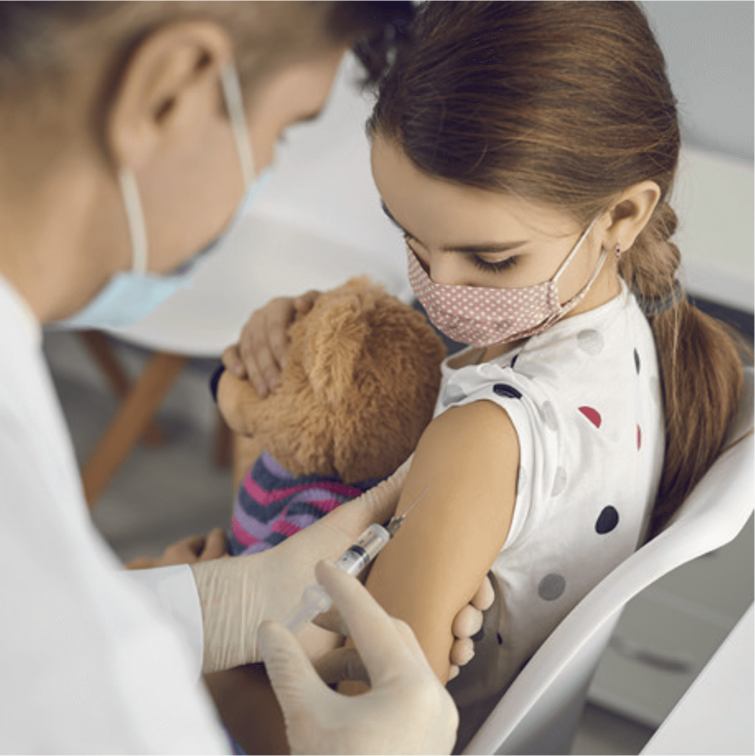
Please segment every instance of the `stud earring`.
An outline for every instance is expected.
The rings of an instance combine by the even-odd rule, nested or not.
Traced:
[[[619,261],[621,256],[621,249],[619,244],[617,242],[615,250],[615,257],[617,261]]]

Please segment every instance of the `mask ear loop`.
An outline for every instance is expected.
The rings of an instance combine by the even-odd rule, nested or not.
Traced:
[[[555,284],[576,253],[580,248],[586,238],[593,228],[600,216],[596,216],[581,236],[567,257],[563,262],[551,280]]]
[[[564,304],[560,305],[561,309],[560,318],[564,315],[579,303],[589,290],[599,275],[606,260],[608,255],[608,251],[603,249],[594,273],[581,291]],[[578,250],[596,223],[600,216],[597,216],[591,223],[582,235],[571,252],[564,261],[554,276],[551,280],[556,287],[557,292],[557,281],[561,274]]]
[[[240,163],[245,190],[250,186],[255,177],[255,169],[251,143],[243,105],[242,92],[238,72],[234,63],[230,61],[221,68],[220,76],[221,84],[233,132]]]
[[[146,229],[142,207],[136,182],[133,172],[127,168],[121,168],[119,175],[119,182],[123,199],[131,243],[133,264],[132,265],[132,273],[143,276],[147,271],[148,251],[148,245]]]

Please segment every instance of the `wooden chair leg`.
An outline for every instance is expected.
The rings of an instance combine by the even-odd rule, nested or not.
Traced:
[[[159,406],[179,375],[187,360],[186,356],[160,352],[152,357],[124,400],[85,466],[82,475],[85,495],[90,509],[95,506],[101,494],[108,486],[137,441],[142,436]]]
[[[124,372],[115,355],[108,339],[102,332],[94,330],[80,332],[81,337],[108,380],[116,396],[122,400],[127,396],[131,388],[131,381]],[[150,446],[160,446],[166,443],[165,435],[157,423],[152,419],[145,432],[142,440]]]

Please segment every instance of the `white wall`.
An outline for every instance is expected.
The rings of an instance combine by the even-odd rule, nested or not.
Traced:
[[[642,3],[666,58],[670,80],[679,104],[684,142],[703,149],[727,154],[740,159],[753,159],[754,57],[754,3],[747,0],[650,0]]]

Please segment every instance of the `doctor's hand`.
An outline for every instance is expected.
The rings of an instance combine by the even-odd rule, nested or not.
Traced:
[[[370,524],[386,522],[394,513],[410,464],[408,459],[393,475],[358,498],[346,503],[271,549],[252,555],[198,562],[190,565],[196,582],[202,614],[204,637],[203,672],[208,673],[260,661],[257,643],[257,632],[262,621],[271,619],[283,623],[290,619],[298,607],[305,588],[315,582],[314,566],[323,559],[337,559]]]
[[[326,516],[276,546],[259,554],[211,561],[199,561],[191,565],[200,598],[205,642],[203,664],[204,673],[227,669],[260,660],[257,644],[257,630],[263,620],[272,619],[285,623],[291,618],[298,607],[305,588],[315,582],[314,566],[320,559],[337,559],[371,523],[384,523],[393,515],[410,465],[408,460],[392,476],[357,499],[342,505]],[[468,663],[473,655],[472,635],[482,627],[482,611],[492,603],[493,590],[486,578],[469,605],[463,607],[455,619],[452,628],[455,637],[450,656],[450,678],[458,674],[458,666]]]
[[[285,361],[285,356],[289,343],[287,331],[297,314],[304,314],[310,310],[316,300],[320,296],[320,292],[313,290],[294,298],[282,297],[274,299],[252,314],[242,330],[239,343],[228,347],[222,355],[222,361],[227,370],[239,378],[248,377],[261,398],[279,385],[281,368]]]
[[[343,696],[333,691],[320,679],[299,643],[285,627],[276,623],[265,623],[260,630],[259,641],[262,658],[285,719],[287,736],[293,753],[357,754],[362,753],[449,754],[454,744],[458,723],[458,713],[451,697],[435,676],[410,628],[404,623],[390,618],[358,581],[325,562],[316,567],[318,581],[326,588],[348,629],[371,685],[370,691],[360,696]]]

